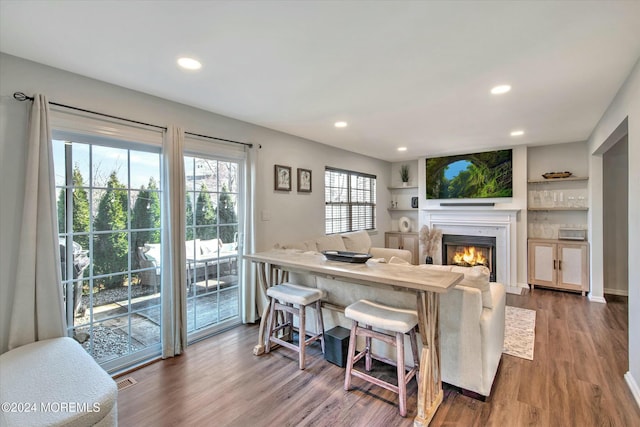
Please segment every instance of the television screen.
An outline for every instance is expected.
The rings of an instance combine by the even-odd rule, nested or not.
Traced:
[[[512,185],[512,149],[503,150],[426,159],[426,199],[455,199],[512,197],[513,190]]]

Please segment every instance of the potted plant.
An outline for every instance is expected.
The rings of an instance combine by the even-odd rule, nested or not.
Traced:
[[[410,169],[408,164],[402,164],[400,168],[400,175],[403,186],[407,186],[409,181],[409,171]]]

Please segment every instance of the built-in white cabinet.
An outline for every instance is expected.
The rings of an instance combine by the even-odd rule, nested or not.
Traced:
[[[412,264],[419,265],[419,236],[417,232],[409,232],[405,233],[399,232],[385,232],[385,247],[395,249],[404,249],[412,252]]]
[[[589,267],[588,242],[571,242],[547,239],[528,239],[528,281],[532,288],[539,286],[580,292],[584,296],[589,290]]]

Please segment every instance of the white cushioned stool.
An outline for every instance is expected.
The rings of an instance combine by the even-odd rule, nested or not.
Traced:
[[[325,353],[324,328],[321,307],[321,300],[326,295],[324,290],[307,287],[286,282],[266,289],[269,300],[269,310],[268,331],[265,352],[269,353],[271,342],[276,343],[295,351],[299,352],[299,369],[305,369],[305,349],[307,345],[317,340],[321,341],[322,352]],[[315,305],[316,313],[316,333],[307,339],[306,322],[306,306]],[[293,338],[293,315],[299,316],[298,336],[299,334],[298,346],[282,338]],[[276,310],[281,310],[287,314],[282,323],[276,321]],[[280,331],[285,329],[289,331],[281,338],[275,335]]]
[[[117,386],[115,382],[84,349],[80,344],[67,336],[39,341],[21,346],[0,355],[0,401],[31,405],[28,410],[4,411],[0,412],[0,426],[67,426],[74,427],[97,426],[117,426]]]
[[[410,310],[390,307],[366,300],[361,300],[346,307],[345,316],[353,321],[351,331],[345,376],[344,390],[350,390],[351,376],[355,376],[398,394],[399,398],[399,411],[401,416],[406,416],[406,385],[417,373],[419,360],[415,329],[418,322],[417,312]],[[371,371],[371,358],[393,365],[397,367],[397,385],[382,380],[364,372],[356,370],[353,365],[365,356],[365,371]],[[373,354],[371,344],[372,337],[396,347],[397,355],[397,361],[393,361],[384,357]],[[409,332],[414,362],[414,367],[406,373],[404,355],[404,336]],[[355,352],[358,335],[365,337],[365,349],[356,356]],[[372,328],[382,329],[396,333],[392,335],[373,330]]]

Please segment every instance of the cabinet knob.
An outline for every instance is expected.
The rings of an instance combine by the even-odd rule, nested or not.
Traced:
[[[553,269],[556,270],[556,260],[553,260]]]
[[[558,269],[561,270],[562,268],[561,269],[562,264],[562,260],[559,260],[558,263]]]

